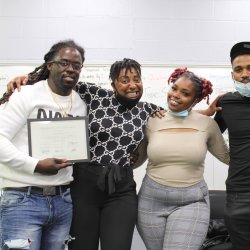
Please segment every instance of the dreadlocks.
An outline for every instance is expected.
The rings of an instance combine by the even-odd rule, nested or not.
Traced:
[[[132,69],[132,68],[136,70],[136,71],[140,78],[141,76],[141,65],[136,61],[132,59],[125,58],[121,61],[117,61],[111,65],[109,78],[112,80],[111,84],[114,85],[115,80],[117,80],[119,76],[121,70],[124,69],[125,69],[125,73],[126,75],[127,71]]]
[[[41,65],[35,68],[35,70],[28,74],[28,80],[26,84],[27,85],[31,85],[42,80],[44,80],[48,79],[50,71],[47,68],[47,64],[54,60],[55,57],[62,48],[74,48],[78,50],[80,54],[82,59],[82,63],[84,62],[85,58],[84,56],[85,52],[83,48],[78,45],[72,40],[63,40],[53,45],[50,50],[44,57],[44,63]],[[11,96],[12,92],[6,92],[0,100],[0,105],[8,101],[10,96]]]

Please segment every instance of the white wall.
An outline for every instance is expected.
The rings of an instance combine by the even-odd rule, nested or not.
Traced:
[[[245,0],[132,0],[11,0],[0,0],[0,65],[19,65],[40,64],[44,55],[55,42],[68,38],[72,38],[86,49],[86,65],[104,64],[109,65],[115,61],[127,57],[134,58],[142,64],[162,65],[194,65],[198,66],[215,65],[224,65],[229,66],[229,51],[233,44],[239,41],[249,40],[250,8],[250,1]],[[217,171],[206,166],[205,176],[210,188],[219,189],[225,189],[226,167],[208,156],[207,162],[219,167]],[[136,170],[136,177],[139,186],[145,169]],[[0,72],[2,76],[5,72]]]
[[[245,0],[134,0],[10,0],[0,0],[0,63],[13,63],[36,62],[40,63],[43,56],[48,50],[51,45],[59,40],[67,38],[73,38],[86,48],[86,63],[111,63],[116,60],[125,57],[131,57],[138,60],[142,63],[159,64],[229,64],[229,50],[235,42],[249,39],[249,28],[250,18],[249,13],[250,1]]]

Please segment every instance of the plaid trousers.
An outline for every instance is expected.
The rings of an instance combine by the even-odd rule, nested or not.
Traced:
[[[210,211],[208,191],[207,185],[204,180],[196,184],[189,187],[178,187],[178,188],[162,185],[156,182],[146,175],[144,178],[139,194],[138,215],[138,221],[137,228],[146,246],[147,250],[198,250],[205,239],[207,232],[209,223]]]

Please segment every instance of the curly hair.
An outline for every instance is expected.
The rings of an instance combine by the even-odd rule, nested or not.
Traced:
[[[61,49],[66,48],[74,48],[79,51],[80,54],[82,59],[82,64],[85,60],[85,51],[82,47],[77,44],[72,40],[62,40],[64,41],[60,41],[52,46],[49,51],[45,54],[44,59],[44,63],[41,65],[35,68],[35,70],[28,74],[28,80],[26,84],[27,85],[31,85],[42,80],[44,80],[48,79],[50,73],[48,69],[47,68],[47,64],[52,61]],[[2,104],[8,101],[10,96],[11,96],[12,92],[6,92],[0,99],[0,104]]]
[[[196,87],[196,96],[199,100],[197,101],[199,102],[204,99],[206,99],[207,104],[209,104],[209,96],[213,91],[212,86],[213,86],[211,82],[208,80],[204,78],[200,77],[196,75],[192,72],[188,70],[186,69],[188,68],[177,68],[170,76],[168,80],[168,84],[173,83],[178,79],[181,77],[184,77],[191,80]]]

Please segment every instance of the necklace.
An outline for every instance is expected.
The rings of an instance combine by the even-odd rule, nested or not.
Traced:
[[[69,114],[72,108],[72,91],[71,91],[68,102],[67,106],[65,108],[60,102],[60,100],[58,100],[57,94],[54,93],[51,89],[49,85],[48,84],[50,92],[53,100],[57,105],[59,108],[60,112],[62,115],[62,117],[68,117]]]

